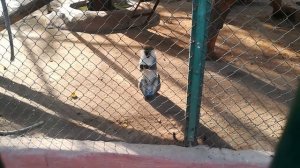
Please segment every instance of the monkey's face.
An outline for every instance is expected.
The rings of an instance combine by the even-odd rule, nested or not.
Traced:
[[[141,51],[141,55],[139,63],[140,67],[140,70],[148,69],[151,70],[155,70],[157,69],[156,64],[156,57],[155,52],[153,48],[145,48]]]
[[[150,46],[147,46],[143,48],[144,55],[148,58],[153,55],[155,55],[154,52],[154,48]]]
[[[147,59],[148,58],[151,56],[151,52],[154,50],[144,50],[144,53]]]

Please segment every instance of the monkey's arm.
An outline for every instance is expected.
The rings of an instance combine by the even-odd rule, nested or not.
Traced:
[[[15,57],[14,54],[13,39],[12,37],[11,26],[10,27],[11,23],[9,17],[9,15],[5,0],[1,0],[1,2],[3,10],[4,19],[6,28],[8,32],[9,42],[10,43],[11,55],[10,61],[13,61]]]
[[[153,84],[154,90],[153,88],[155,94],[156,93],[160,90],[161,85],[160,76],[158,73],[157,76],[155,80],[154,79]]]
[[[146,84],[146,80],[145,79],[141,79],[139,83],[139,88],[145,97],[146,91],[145,90]]]

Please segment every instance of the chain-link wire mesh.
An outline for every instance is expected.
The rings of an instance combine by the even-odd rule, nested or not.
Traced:
[[[253,0],[245,1],[240,1],[236,4],[232,1],[215,1],[214,9],[212,11],[208,47],[209,51],[208,55],[210,60],[217,60],[207,62],[206,66],[202,110],[201,122],[221,138],[218,145],[231,147],[237,149],[247,149],[247,148],[273,151],[280,136],[285,123],[286,117],[291,100],[293,99],[299,77],[299,14],[299,2],[293,1],[270,1],[266,0],[258,1]],[[271,3],[281,4],[279,8],[272,8]],[[274,15],[277,11],[282,11],[280,18]],[[211,143],[216,145],[216,141],[212,137]],[[292,8],[287,10],[286,5]],[[204,136],[206,140],[210,138]],[[222,30],[218,31],[222,26]]]
[[[17,1],[11,0],[7,3],[11,15],[15,54],[15,61],[10,63],[10,55],[8,35],[1,19],[0,68],[1,73],[0,80],[0,126],[4,132],[23,128],[42,121],[43,125],[19,134],[32,137],[86,140],[121,141],[132,143],[182,144],[184,136],[190,33],[192,26],[192,1],[160,1],[154,11],[156,1],[133,1],[112,0],[110,5],[105,5],[107,11],[89,11],[90,2],[75,0],[54,0],[49,2],[41,0],[31,1]],[[202,99],[201,116],[198,141],[209,146],[225,147],[237,149],[254,149],[273,150],[284,126],[287,111],[299,77],[299,21],[296,15],[299,11],[297,5],[296,12],[286,15],[294,15],[294,20],[286,16],[280,19],[272,19],[272,9],[268,0],[256,1],[222,1],[214,0],[212,4],[211,24],[209,28],[208,56],[206,66]],[[139,69],[140,50],[145,46],[151,46],[155,49],[157,57],[157,71],[160,76],[161,88],[154,100],[145,100],[139,86],[139,81],[142,77],[142,73]]]

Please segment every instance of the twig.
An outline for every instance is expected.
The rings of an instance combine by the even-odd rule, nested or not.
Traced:
[[[21,134],[29,131],[42,125],[43,123],[44,125],[44,121],[41,121],[32,125],[21,129],[10,131],[0,131],[0,136],[5,136],[10,135]]]

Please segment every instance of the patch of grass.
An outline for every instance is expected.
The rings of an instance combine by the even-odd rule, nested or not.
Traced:
[[[129,7],[130,7],[132,6],[125,2],[121,2],[119,3],[115,3],[113,4],[116,9],[121,9],[119,10],[125,9]]]
[[[78,9],[82,11],[88,11],[88,9],[87,5],[85,5],[78,8]]]
[[[122,3],[114,3],[113,5],[116,10],[122,10],[132,6],[133,5],[130,5],[125,2],[120,2]],[[78,9],[82,11],[88,11],[88,9],[87,5],[83,5],[85,6],[81,6],[76,9]]]

